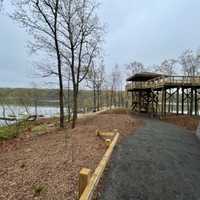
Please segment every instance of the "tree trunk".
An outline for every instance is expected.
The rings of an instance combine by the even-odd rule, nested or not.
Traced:
[[[37,110],[38,106],[37,100],[34,101],[35,107],[35,115],[37,119],[38,113],[38,108]]]
[[[100,107],[102,110],[103,106],[103,95],[101,87],[99,91],[99,97]]]
[[[97,92],[97,111],[101,110],[100,109],[100,89],[98,87]]]
[[[75,128],[77,117],[78,103],[78,90],[76,86],[74,84],[73,88],[74,86],[73,91],[73,114],[72,125],[72,129]]]
[[[93,112],[96,112],[96,90],[94,85],[93,88]]]
[[[59,6],[59,0],[56,0],[55,5],[56,6],[55,10],[55,14],[54,18],[55,16],[54,29],[54,40],[56,49],[57,61],[58,72],[59,82],[59,97],[60,113],[60,128],[64,128],[64,99],[63,84],[62,75],[62,71],[61,67],[62,67],[60,51],[58,40],[57,29],[58,10]]]
[[[112,100],[113,102],[112,97],[112,93],[111,91],[110,102],[110,107],[109,105],[111,111],[112,104]]]
[[[61,63],[61,59],[58,46],[58,42],[56,38],[55,40],[57,55],[58,65],[58,69],[59,85],[59,98],[60,114],[60,128],[64,128],[64,99],[63,84],[62,76]]]
[[[64,96],[63,91],[63,87],[62,78],[61,77],[63,76],[59,75],[59,82],[60,88],[59,93],[59,97],[60,111],[60,127],[63,128],[64,128],[64,107],[63,94]]]
[[[68,78],[68,83],[67,96],[67,102],[68,116],[68,123],[71,119],[71,112],[70,99],[70,81]]]

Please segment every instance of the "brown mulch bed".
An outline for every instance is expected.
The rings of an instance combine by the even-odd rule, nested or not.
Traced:
[[[45,134],[14,139],[0,144],[0,199],[5,200],[10,199],[14,200],[47,199],[72,200],[77,199],[78,193],[78,176],[79,172],[82,167],[87,167],[93,170],[95,169],[102,157],[106,149],[106,146],[103,141],[95,135],[96,129],[108,131],[112,131],[114,129],[118,129],[123,136],[130,133],[142,123],[126,114],[99,114],[99,115],[79,120],[75,129],[71,130],[71,129],[60,130],[56,128],[51,129]]]
[[[200,121],[200,117],[191,116],[183,115],[170,115],[163,119],[163,121],[164,121],[175,124],[175,125],[186,128],[187,129],[195,131],[197,128]]]

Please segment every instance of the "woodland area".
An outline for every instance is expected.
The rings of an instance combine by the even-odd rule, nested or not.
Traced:
[[[72,126],[74,129],[78,111],[81,107],[85,107],[79,104],[86,104],[86,107],[91,107],[95,110],[99,110],[99,107],[104,106],[120,105],[122,106],[127,105],[124,89],[126,77],[138,72],[149,71],[156,71],[167,75],[182,74],[195,76],[199,74],[200,57],[199,51],[195,52],[189,49],[185,51],[176,59],[166,59],[159,65],[147,66],[137,61],[133,61],[126,65],[127,73],[120,70],[120,66],[116,64],[110,72],[105,68],[104,59],[104,52],[103,48],[104,36],[106,32],[105,25],[100,19],[98,15],[99,3],[93,0],[30,0],[26,1],[22,0],[10,0],[14,9],[9,15],[12,19],[25,29],[33,38],[33,41],[29,42],[29,47],[32,53],[41,53],[47,59],[43,60],[39,60],[36,66],[37,70],[41,77],[49,79],[53,77],[57,80],[57,99],[59,103],[60,113],[60,127],[64,128],[65,107],[67,107],[68,111],[72,110]],[[29,97],[25,101],[32,96],[34,104],[38,103],[37,94],[39,90],[32,89]],[[43,101],[46,98],[44,93],[39,101]],[[93,100],[86,99],[89,93]],[[81,101],[83,93],[85,98],[84,103]],[[24,101],[20,96],[20,102]],[[47,97],[52,99],[51,94]],[[2,1],[0,3],[7,3]]]
[[[155,160],[155,166],[151,167],[152,161],[151,153],[158,153],[161,159],[160,150],[169,150],[168,146],[160,146],[164,141],[165,133],[159,138],[151,148],[141,148],[141,144],[147,145],[145,138],[149,138],[152,145],[153,135],[157,136],[159,131],[164,127],[160,121],[139,118],[130,111],[133,102],[133,94],[128,93],[126,85],[126,79],[134,74],[142,72],[153,72],[172,76],[176,75],[195,76],[200,76],[200,50],[196,51],[189,49],[184,50],[188,45],[183,46],[182,52],[177,58],[161,57],[161,52],[154,53],[155,58],[147,51],[152,51],[152,41],[148,40],[150,36],[154,39],[155,46],[161,47],[161,41],[156,37],[154,32],[146,31],[147,35],[142,38],[145,28],[155,28],[148,20],[164,20],[157,16],[162,10],[157,12],[158,4],[155,11],[145,6],[148,1],[142,6],[140,12],[136,5],[139,1],[132,1],[127,3],[113,1],[113,10],[106,5],[112,25],[110,34],[106,42],[107,27],[103,20],[105,16],[100,11],[100,3],[96,0],[0,0],[0,14],[5,8],[6,17],[20,29],[27,33],[27,47],[31,56],[37,60],[31,64],[37,77],[35,80],[29,73],[29,65],[24,62],[15,63],[11,66],[9,62],[2,61],[2,67],[5,77],[1,83],[7,87],[0,86],[0,199],[33,200],[45,199],[74,200],[80,198],[80,170],[84,167],[92,171],[95,179],[99,181],[95,172],[104,156],[108,159],[112,154],[105,154],[110,147],[114,150],[113,139],[117,135],[116,144],[129,135],[132,140],[126,139],[129,144],[125,145],[124,149],[130,148],[125,154],[120,154],[117,164],[124,163],[124,167],[119,167],[122,172],[113,177],[119,177],[125,179],[119,185],[119,191],[124,183],[129,179],[128,186],[136,182],[128,174],[126,179],[123,173],[134,173],[133,177],[138,174],[133,170],[134,162],[125,162],[137,158],[135,162],[140,162],[136,170],[141,169],[141,179],[149,186],[153,179],[154,169],[158,168],[163,176],[163,169],[167,168],[169,163],[174,164],[174,151],[166,166],[158,166],[159,159]],[[177,116],[173,113],[163,120],[194,131],[198,127],[199,117],[184,116],[184,96],[190,96],[182,90],[182,116]],[[168,108],[169,114],[176,107],[179,115],[179,100],[179,87],[176,91],[178,95],[175,97],[174,88],[170,88]],[[145,136],[138,140],[138,152],[133,137],[138,128],[144,129]],[[22,53],[19,46],[19,55],[11,43],[14,56],[24,61],[27,54],[20,57]],[[142,184],[141,195],[131,188],[129,192],[137,198],[142,197],[145,189]],[[155,14],[155,19],[147,17],[147,24],[142,24],[145,17],[145,12],[149,9],[151,17]],[[40,108],[54,111],[52,115],[40,114]],[[165,20],[158,24],[158,35],[163,31],[161,24],[165,26]],[[160,64],[151,65],[146,62],[161,60]],[[188,112],[190,108],[192,114],[193,104],[187,100]],[[9,50],[2,60],[10,60]],[[145,152],[138,159],[133,153]],[[174,42],[169,51],[174,48],[178,46],[178,42]],[[134,9],[138,9],[138,13],[128,6],[133,2]],[[153,109],[154,111],[154,95],[151,95]],[[145,53],[143,44],[150,47]],[[174,129],[166,130],[170,134],[174,134]],[[115,56],[107,56],[107,50]],[[149,160],[145,162],[145,155],[149,155]],[[104,45],[111,39],[111,45]],[[137,32],[136,38],[132,37],[134,32]],[[157,95],[157,105],[159,105],[159,95]],[[87,181],[88,185],[90,175],[88,172]],[[117,185],[115,181],[108,186]],[[20,80],[27,74],[26,80]],[[142,27],[142,34],[137,30]],[[153,126],[157,121],[160,126]],[[7,12],[5,4],[9,3]],[[190,95],[193,100],[193,89]],[[135,30],[129,29],[131,24]],[[151,85],[147,91],[153,90]],[[146,132],[146,124],[150,126]],[[176,140],[174,144],[182,144]],[[153,149],[157,145],[161,149]],[[171,39],[172,33],[167,32]],[[195,106],[196,113],[200,110]],[[177,195],[176,191],[172,190],[173,194]],[[9,30],[12,35],[17,34]],[[167,185],[170,185],[167,176]],[[140,97],[137,102],[142,102]],[[136,14],[138,18],[130,14]],[[104,136],[98,134],[104,132]],[[98,189],[95,193],[98,197]],[[169,42],[166,38],[165,44]],[[147,100],[149,105],[149,94]],[[111,138],[106,137],[112,134]],[[99,170],[102,176],[103,171]],[[121,9],[126,3],[126,7]],[[140,136],[140,131],[136,136]],[[121,147],[117,149],[121,152]],[[145,181],[148,177],[150,181]],[[26,40],[25,36],[21,37]],[[117,48],[118,52],[114,52]]]
[[[101,106],[125,105],[123,86],[121,73],[117,65],[108,77],[106,74],[104,64],[102,46],[104,38],[104,25],[100,20],[97,14],[99,5],[96,1],[90,0],[75,0],[71,1],[61,0],[46,1],[42,0],[30,0],[28,1],[18,0],[11,2],[14,9],[12,13],[10,13],[10,17],[21,26],[33,37],[33,41],[29,43],[29,47],[32,53],[41,53],[46,57],[45,61],[38,61],[36,69],[42,78],[52,78],[57,79],[57,84],[58,90],[52,90],[30,89],[16,89],[15,91],[3,89],[0,92],[9,92],[5,95],[8,99],[8,103],[16,100],[21,104],[40,104],[48,98],[48,101],[54,100],[59,102],[60,114],[60,127],[63,128],[65,115],[63,108],[68,107],[68,113],[72,113],[72,128],[74,128],[79,109],[85,107],[93,108],[93,111],[99,110]],[[4,94],[1,103],[5,104]],[[92,96],[92,100],[87,97]],[[2,1],[0,2],[7,3]]]

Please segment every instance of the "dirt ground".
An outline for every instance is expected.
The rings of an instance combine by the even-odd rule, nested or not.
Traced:
[[[200,122],[200,117],[191,116],[185,115],[168,115],[167,117],[163,119],[163,121],[175,124],[175,125],[186,128],[186,129],[195,131],[197,128]]]
[[[135,132],[133,131],[141,122],[125,114],[100,114],[95,116],[84,118],[79,120],[75,129],[60,130],[54,127],[50,123],[48,130],[45,134],[35,135],[30,134],[29,136],[23,137],[0,143],[0,199],[5,200],[28,200],[33,199],[70,200],[77,199],[78,193],[78,176],[79,172],[82,167],[87,167],[94,170],[102,157],[106,149],[104,142],[99,138],[95,134],[96,129],[108,131],[112,131],[114,129],[118,129],[122,136]]]

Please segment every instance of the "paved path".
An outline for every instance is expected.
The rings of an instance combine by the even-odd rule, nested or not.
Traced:
[[[186,130],[173,125],[158,121],[145,119],[145,124],[143,128],[137,130],[136,134],[127,137],[116,149],[113,155],[111,163],[104,181],[103,191],[100,199],[105,200],[200,200],[200,144],[196,137]]]

